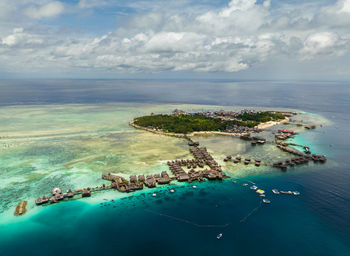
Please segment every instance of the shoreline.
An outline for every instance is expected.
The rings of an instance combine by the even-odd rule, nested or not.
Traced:
[[[240,136],[249,134],[249,132],[235,133],[224,132],[214,131],[198,131],[187,134],[177,133],[171,133],[165,132],[161,130],[155,130],[150,128],[144,127],[137,125],[134,122],[130,122],[129,125],[137,129],[139,129],[154,133],[155,134],[174,137],[182,138],[191,137],[197,135],[220,135],[238,137]],[[278,125],[285,123],[287,123],[291,120],[287,117],[285,117],[285,119],[278,121],[270,121],[257,125],[255,128],[262,130]]]

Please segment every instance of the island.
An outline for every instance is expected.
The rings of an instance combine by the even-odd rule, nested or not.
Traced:
[[[59,202],[89,197],[96,192],[108,190],[116,190],[120,192],[132,192],[146,188],[154,188],[158,186],[165,186],[177,182],[193,182],[218,181],[231,178],[209,151],[197,141],[192,140],[191,136],[204,133],[237,136],[253,146],[266,144],[266,139],[258,135],[263,130],[274,125],[292,122],[291,117],[298,113],[285,111],[265,111],[243,110],[239,112],[227,111],[212,111],[188,112],[176,109],[169,114],[153,114],[134,118],[130,125],[138,129],[167,136],[174,136],[186,141],[190,154],[194,157],[187,159],[168,159],[167,164],[169,172],[164,170],[160,173],[131,175],[127,178],[120,174],[108,172],[104,173],[101,178],[110,182],[110,184],[73,190],[69,189],[65,194],[61,188],[52,188],[51,195],[40,197],[35,200],[36,205],[47,205]],[[291,157],[282,161],[272,162],[266,159],[253,159],[236,156],[228,155],[221,161],[236,165],[243,164],[241,168],[252,164],[257,168],[262,165],[274,167],[283,170],[310,162],[319,163],[325,163],[327,159],[321,155],[311,154],[310,148],[306,145],[299,145],[288,142],[289,138],[293,137],[298,133],[292,130],[278,129],[269,135],[269,144],[273,144],[279,149],[291,155]],[[304,129],[317,128],[313,125],[306,125]],[[302,150],[295,149],[300,146]],[[301,124],[293,124],[299,126]]]
[[[278,124],[279,123],[288,122],[288,116],[293,115],[290,112],[262,111],[243,110],[239,112],[225,111],[215,111],[197,112],[191,113],[175,109],[172,114],[161,114],[138,117],[133,120],[130,124],[136,128],[147,130],[156,133],[173,136],[178,136],[193,135],[201,133],[212,133],[230,135],[241,135],[253,132],[259,132],[262,127],[265,128],[269,127],[268,123]]]

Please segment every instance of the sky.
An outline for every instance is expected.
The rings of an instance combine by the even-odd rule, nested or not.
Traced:
[[[44,0],[0,0],[0,78],[149,78],[153,79],[162,78],[228,79],[269,80],[350,80],[350,0],[181,0],[62,0],[58,1]]]

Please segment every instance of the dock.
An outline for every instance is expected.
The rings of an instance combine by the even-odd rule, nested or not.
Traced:
[[[57,203],[60,201],[65,201],[90,197],[94,192],[113,189],[123,193],[135,192],[135,191],[144,189],[145,187],[154,188],[160,185],[167,185],[174,181],[191,183],[197,181],[207,181],[220,180],[229,178],[222,170],[221,166],[218,164],[205,147],[200,147],[199,142],[195,142],[187,137],[183,137],[188,141],[189,151],[193,155],[194,159],[180,159],[168,161],[167,164],[171,174],[166,171],[163,171],[158,174],[149,174],[131,175],[128,179],[123,176],[109,172],[102,174],[101,178],[112,183],[109,185],[105,185],[80,189],[74,191],[70,189],[64,194],[60,188],[53,188],[50,196],[46,196],[40,197],[35,200],[36,205],[44,205]]]

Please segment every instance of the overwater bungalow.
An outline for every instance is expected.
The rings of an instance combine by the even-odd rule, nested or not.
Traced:
[[[137,178],[136,175],[132,175],[128,178],[130,179],[130,183],[136,183],[137,182]]]
[[[143,175],[138,175],[138,181],[140,182],[144,182],[145,180],[145,176]]]
[[[90,197],[91,195],[91,193],[90,188],[86,188],[88,189],[83,189],[81,195],[82,193],[82,197]]]

